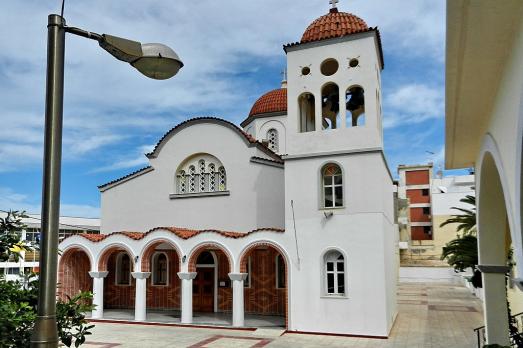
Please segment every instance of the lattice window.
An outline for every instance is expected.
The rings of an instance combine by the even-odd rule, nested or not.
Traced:
[[[322,170],[323,199],[323,207],[328,208],[339,207],[343,207],[343,187],[342,172],[339,166],[331,163],[324,166]]]
[[[199,192],[205,192],[206,190],[206,181],[205,166],[205,162],[203,159],[198,162],[199,168]]]
[[[185,171],[181,170],[178,175],[178,193],[182,194],[186,193],[187,188],[186,185],[186,176]]]
[[[225,191],[226,189],[226,172],[224,167],[220,167],[219,170],[219,191]]]
[[[175,188],[176,194],[189,194],[222,191],[227,191],[226,174],[225,168],[217,158],[209,154],[199,154],[188,158],[178,167],[176,177]]]
[[[216,172],[215,165],[211,163],[210,165],[209,163],[209,191],[212,192],[216,191]]]
[[[278,140],[278,131],[275,129],[271,129],[267,132],[268,148],[275,152],[278,152],[279,147]]]
[[[331,295],[345,295],[345,261],[343,255],[338,251],[331,251],[325,255],[325,290],[326,294]]]
[[[189,168],[189,192],[193,193],[196,192],[196,171],[195,166],[191,165]]]

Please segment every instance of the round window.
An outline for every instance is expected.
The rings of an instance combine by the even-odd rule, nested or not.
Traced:
[[[359,60],[355,58],[351,59],[349,62],[349,66],[352,68],[354,68],[358,66],[359,64]]]
[[[301,74],[304,75],[309,75],[311,71],[309,67],[303,67],[301,70]]]
[[[339,65],[337,61],[335,59],[329,58],[322,62],[320,69],[321,73],[326,76],[330,76],[336,73],[338,69]]]

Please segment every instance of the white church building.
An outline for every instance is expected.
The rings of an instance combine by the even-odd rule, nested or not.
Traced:
[[[111,309],[132,310],[135,321],[145,321],[152,311],[163,310],[178,313],[180,324],[193,324],[200,313],[221,313],[230,318],[229,325],[236,327],[250,326],[245,318],[252,315],[279,317],[288,331],[388,337],[396,315],[396,285],[398,261],[393,205],[393,181],[384,156],[380,73],[384,65],[379,32],[353,14],[341,12],[335,6],[307,27],[300,41],[283,46],[287,59],[287,79],[280,88],[266,93],[256,101],[241,127],[220,118],[202,117],[189,119],[168,130],[147,156],[149,163],[147,167],[101,186],[101,234],[81,234],[66,238],[60,243],[59,292],[62,296],[84,290],[94,291],[94,318],[104,318]]]

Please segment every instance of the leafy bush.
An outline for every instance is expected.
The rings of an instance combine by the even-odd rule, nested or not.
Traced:
[[[24,276],[23,281],[7,281],[4,276],[0,274],[0,347],[11,348],[29,347],[32,333],[37,315],[38,280],[36,274]],[[95,327],[86,321],[84,313],[93,309],[91,292],[81,292],[70,298],[69,296],[66,301],[58,299],[56,304],[57,326],[60,341],[69,348],[73,345],[77,348],[85,342],[85,336],[91,334],[89,330]],[[17,260],[21,257],[21,251],[31,251],[34,247],[20,240],[21,236],[21,230],[25,227],[20,220],[24,217],[23,213],[9,212],[6,218],[0,218],[0,261]]]

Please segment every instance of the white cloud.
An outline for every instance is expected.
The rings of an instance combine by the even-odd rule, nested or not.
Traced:
[[[384,115],[383,124],[385,128],[391,128],[399,126],[405,126],[409,124],[417,124],[431,119],[444,118],[444,104],[443,87],[432,87],[422,84],[408,84],[403,86],[398,87],[393,93],[389,93],[385,98],[383,107],[384,111]]]
[[[27,195],[18,193],[9,188],[0,186],[0,210],[8,211],[11,210],[24,211],[28,213],[37,214],[41,214],[41,204],[36,202]],[[86,217],[100,217],[100,208],[95,206],[87,205],[62,203],[60,206],[60,215],[63,216]]]
[[[107,33],[145,42],[164,42],[178,52],[185,65],[175,78],[164,81],[149,80],[124,63],[117,61],[99,48],[96,42],[67,34],[64,106],[64,160],[95,159],[102,149],[120,144],[130,137],[168,129],[186,117],[207,113],[234,120],[241,119],[254,101],[252,96],[261,93],[257,88],[258,81],[249,80],[249,73],[260,70],[260,64],[284,64],[285,56],[281,46],[285,43],[298,41],[308,24],[328,10],[328,1],[271,0],[244,2],[202,0],[197,2],[163,1],[67,1],[65,11],[68,24],[103,33]],[[6,0],[2,4],[0,19],[5,27],[18,28],[0,37],[0,46],[9,48],[0,52],[0,103],[2,107],[0,137],[0,172],[40,167],[42,154],[47,14],[59,11],[59,2]],[[440,62],[443,58],[445,21],[444,2],[429,0],[354,0],[349,3],[339,3],[340,10],[353,12],[366,20],[369,25],[380,27],[386,54],[420,56]],[[437,117],[428,109],[439,101],[430,88],[418,90],[412,84],[394,95],[407,103],[402,106],[392,104],[385,120],[386,127]],[[113,168],[139,165],[145,159],[134,154],[128,158],[111,158]]]
[[[97,168],[91,171],[92,173],[103,172],[107,172],[122,169],[132,168],[140,166],[144,166],[149,164],[148,158],[144,155],[150,152],[154,149],[155,145],[145,145],[141,146],[134,150],[132,156],[123,158],[117,160],[113,163],[108,165]]]

